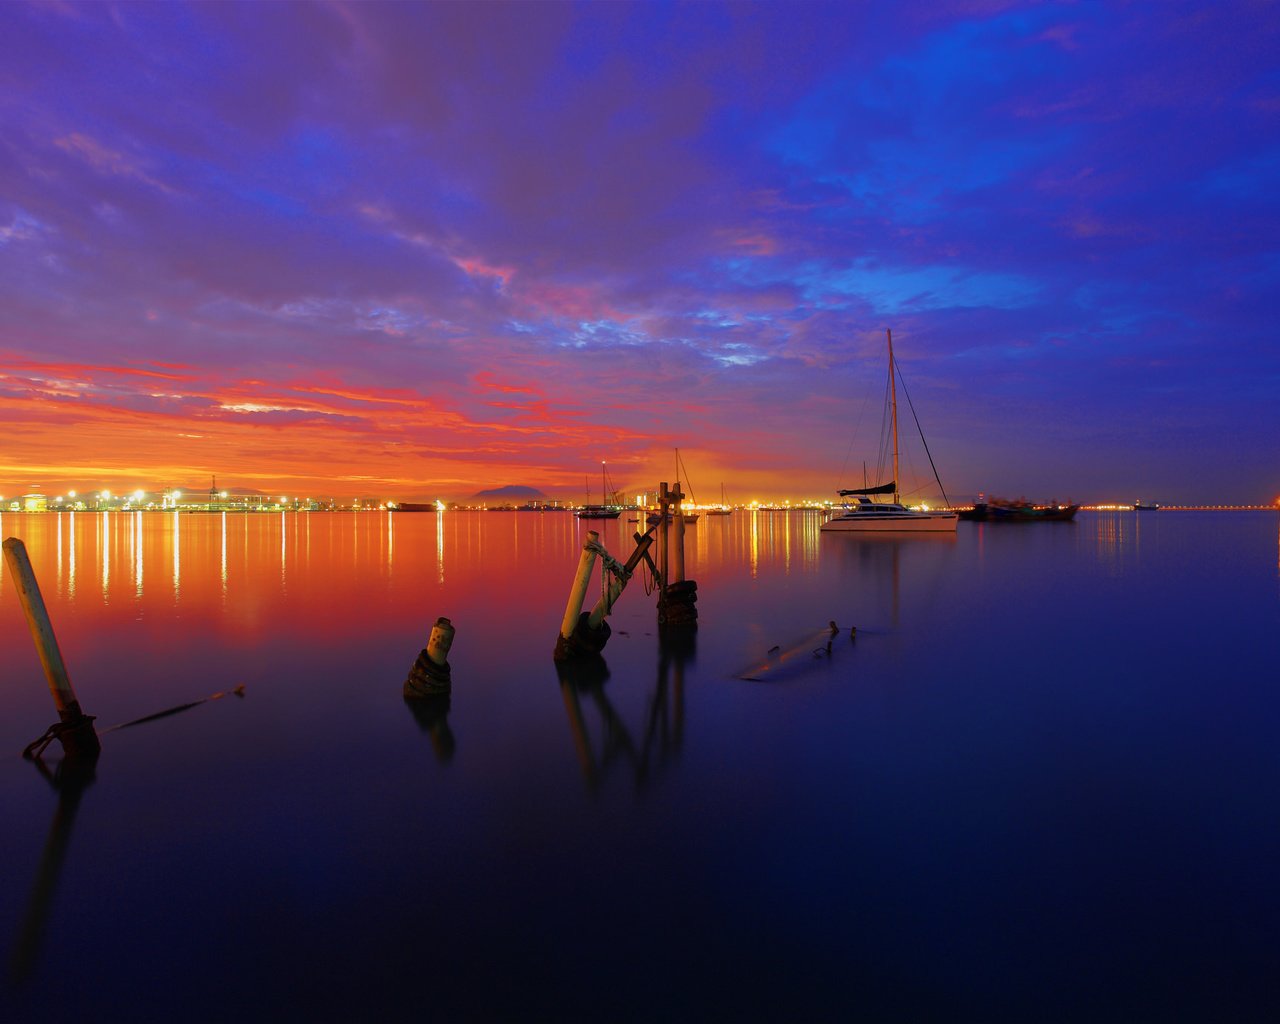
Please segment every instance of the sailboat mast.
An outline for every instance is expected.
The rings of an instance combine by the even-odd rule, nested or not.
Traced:
[[[605,460],[602,460],[602,493],[601,505],[609,505],[606,487],[606,481]]]
[[[898,426],[896,396],[895,369],[892,345],[891,330],[886,330],[888,349],[890,385],[891,389],[891,408],[893,451],[893,467],[894,503],[900,502],[899,489],[899,457]]]

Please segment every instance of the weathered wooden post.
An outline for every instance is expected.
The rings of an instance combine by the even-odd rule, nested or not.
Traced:
[[[587,539],[584,543],[578,567],[562,622],[560,636],[567,639],[572,633],[578,622],[587,589],[589,585],[597,556],[599,533],[595,531],[588,531]]]
[[[667,482],[663,481],[660,485],[659,498],[659,551],[660,585],[664,586],[668,580],[669,556],[669,494]]]
[[[553,656],[556,661],[562,661],[588,653],[598,653],[608,638],[610,632],[606,623],[595,633],[588,631],[584,620],[588,617],[581,612],[599,550],[599,532],[588,531],[554,651]]]
[[[682,582],[685,578],[685,562],[684,555],[685,525],[683,506],[683,493],[680,488],[680,483],[677,479],[673,497],[676,502],[674,517],[675,535],[675,559],[674,582]]]
[[[451,667],[446,659],[456,631],[448,618],[439,617],[433,627],[426,647],[421,651],[404,684],[403,693],[406,698],[421,698],[448,694],[451,690]]]
[[[675,503],[674,513],[676,546],[674,579],[668,581],[665,561],[659,593],[658,610],[659,624],[663,626],[696,626],[697,618],[697,586],[696,581],[685,579],[683,494],[677,480],[675,490],[666,494],[668,501]],[[665,559],[666,548],[664,543],[663,555]]]
[[[68,757],[95,758],[100,752],[100,743],[93,725],[94,717],[83,713],[72,687],[25,545],[20,539],[11,537],[3,541],[4,556],[15,581],[18,594],[61,721],[47,732],[47,738],[57,737]],[[28,756],[38,756],[39,750],[29,754],[46,738],[41,738],[23,752]]]

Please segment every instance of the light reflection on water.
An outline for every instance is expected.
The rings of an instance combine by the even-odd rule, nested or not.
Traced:
[[[158,1011],[180,997],[204,1019],[226,1019],[251,1002],[260,1014],[321,1016],[430,1009],[446,1017],[586,1017],[722,1016],[973,1016],[1082,1020],[1095,1009],[1089,977],[1140,1018],[1255,1006],[1273,992],[1261,955],[1280,904],[1277,879],[1280,709],[1269,678],[1278,653],[1280,547],[1274,515],[1083,513],[1075,524],[962,524],[955,538],[821,535],[819,515],[756,512],[704,518],[688,530],[687,573],[699,582],[700,629],[681,641],[660,636],[640,577],[622,595],[598,672],[558,672],[550,654],[584,535],[590,527],[622,559],[637,523],[585,523],[561,513],[4,514],[0,531],[25,538],[82,703],[105,727],[96,781],[58,818],[49,788],[16,755],[0,763],[0,811],[18,826],[0,837],[13,888],[0,899],[0,941],[24,933],[27,909],[48,900],[44,931],[25,986],[0,997],[6,1019],[33,1010],[37,993],[55,1015],[92,997],[102,1013]],[[0,749],[15,754],[49,722],[52,711],[5,566],[0,566]],[[406,706],[400,686],[439,614],[456,624],[451,698]],[[56,890],[38,889],[44,828],[67,839]],[[246,691],[153,723],[106,733],[106,728],[240,685]],[[744,665],[768,666],[758,683],[735,677]]]

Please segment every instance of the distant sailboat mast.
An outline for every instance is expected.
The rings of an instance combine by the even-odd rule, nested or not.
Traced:
[[[891,391],[891,415],[892,423],[894,504],[900,503],[899,486],[899,447],[897,410],[896,399],[895,368],[892,344],[891,330],[887,329],[889,371]]]

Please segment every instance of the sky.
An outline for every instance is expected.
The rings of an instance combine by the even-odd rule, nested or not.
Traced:
[[[929,454],[952,501],[988,494],[1078,501],[1273,502],[1280,492],[1280,7],[1274,3],[955,3],[0,4],[0,493],[204,485],[319,495],[454,499],[509,484],[579,501],[606,461],[611,482],[630,494],[673,478],[678,446],[698,501],[824,497],[878,475],[890,329],[898,364],[903,492],[934,497]]]

